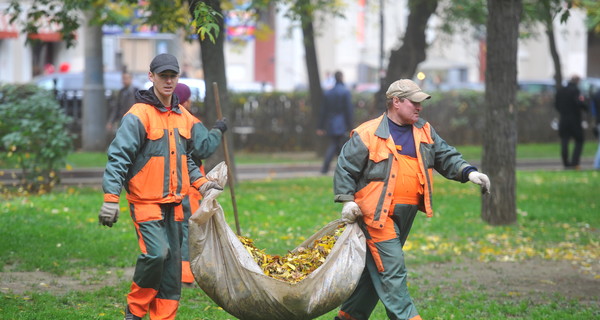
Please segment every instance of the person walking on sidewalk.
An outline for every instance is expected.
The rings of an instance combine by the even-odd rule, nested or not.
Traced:
[[[107,152],[108,160],[103,178],[104,201],[99,214],[99,223],[110,227],[119,220],[119,201],[122,188],[126,189],[126,194],[141,253],[138,257],[125,311],[125,320],[142,319],[148,312],[151,319],[175,319],[181,294],[181,251],[183,213],[181,202],[191,187],[198,189],[202,195],[214,188],[223,189],[217,183],[206,179],[190,157],[195,140],[206,139],[206,129],[202,130],[201,123],[179,104],[178,98],[173,92],[178,81],[179,67],[177,59],[169,54],[159,54],[151,61],[148,75],[153,84],[152,88],[136,92],[136,102],[125,115]],[[204,132],[204,137],[194,135],[198,132]]]
[[[326,174],[329,170],[330,164],[336,154],[338,155],[342,146],[346,139],[346,133],[352,128],[353,118],[353,108],[351,100],[351,94],[349,90],[345,85],[343,81],[343,75],[341,71],[336,71],[334,75],[335,81],[335,85],[324,93],[324,102],[320,112],[318,127],[316,132],[318,136],[323,136],[327,135],[329,139],[329,145],[326,151],[321,171],[322,174]]]
[[[192,286],[195,280],[191,269],[190,262],[188,239],[188,227],[189,219],[199,207],[202,196],[199,191],[194,188],[190,188],[188,194],[182,199],[183,212],[184,218],[182,224],[182,229],[183,235],[181,248],[182,262],[182,283],[187,286]],[[209,131],[204,128],[202,136],[207,135],[208,139],[200,141],[205,141],[204,145],[194,145],[192,159],[199,168],[201,173],[205,176],[205,172],[202,160],[211,156],[216,150],[221,142],[221,138],[227,129],[225,119],[216,122],[214,127]],[[174,93],[180,99],[180,105],[187,109],[191,114],[191,90],[185,83],[177,83]]]
[[[123,116],[135,102],[135,94],[138,89],[137,87],[133,86],[133,78],[131,73],[124,71],[122,74],[122,79],[123,87],[119,91],[117,96],[116,103],[111,112],[107,121],[106,128],[113,136]]]
[[[580,161],[580,157],[583,149],[584,137],[584,131],[582,125],[582,112],[587,111],[587,107],[584,102],[584,98],[578,86],[580,81],[579,76],[573,76],[566,86],[559,89],[555,96],[555,107],[559,114],[559,135],[561,143],[561,157],[563,165],[565,169],[579,169]],[[569,159],[569,143],[572,138],[574,141],[574,146],[571,157]]]
[[[489,193],[490,185],[489,178],[467,162],[457,150],[442,139],[428,122],[418,116],[422,109],[421,103],[430,97],[411,80],[401,79],[392,83],[386,93],[387,111],[381,116],[360,125],[351,132],[350,140],[343,145],[334,176],[335,201],[344,203],[341,214],[343,223],[358,223],[365,234],[368,249],[365,268],[354,292],[342,305],[335,320],[365,320],[369,318],[378,301],[382,302],[390,319],[421,319],[408,291],[403,246],[408,236],[418,210],[425,212],[427,217],[432,217],[433,169],[448,179],[464,182],[470,181],[481,186],[482,193]]]

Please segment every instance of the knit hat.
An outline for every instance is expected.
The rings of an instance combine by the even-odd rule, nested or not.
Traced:
[[[175,88],[173,93],[177,95],[179,99],[179,103],[183,103],[187,101],[190,97],[191,95],[191,91],[189,87],[186,84],[182,83],[178,83]]]

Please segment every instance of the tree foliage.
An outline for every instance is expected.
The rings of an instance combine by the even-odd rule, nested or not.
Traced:
[[[43,23],[55,24],[59,26],[62,37],[68,47],[74,46],[76,42],[76,31],[87,22],[83,12],[90,12],[88,24],[97,26],[106,25],[144,24],[154,26],[162,32],[174,33],[182,30],[189,34],[198,32],[202,37],[207,36],[214,41],[214,35],[220,31],[216,26],[216,12],[202,2],[195,7],[194,17],[190,14],[187,1],[179,0],[152,0],[141,2],[134,0],[33,0],[30,7],[24,7],[21,1],[11,0],[10,4],[6,11],[11,16],[10,23],[20,23],[23,33],[30,34],[36,34]],[[22,21],[18,20],[24,12],[26,18]],[[35,41],[28,37],[27,41]],[[134,14],[138,11],[142,14]]]

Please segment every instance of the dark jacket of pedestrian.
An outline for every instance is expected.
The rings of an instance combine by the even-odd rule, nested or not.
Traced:
[[[573,168],[578,170],[584,141],[584,133],[582,125],[582,112],[587,112],[587,107],[578,87],[579,81],[579,77],[575,76],[569,81],[568,85],[558,90],[555,97],[555,107],[559,114],[559,135],[561,142],[561,158],[565,169]],[[571,155],[569,155],[569,145],[571,138],[574,142],[574,147]]]
[[[344,135],[353,127],[353,108],[351,100],[351,94],[349,90],[342,81],[336,81],[334,87],[324,93],[324,105],[321,109],[318,128],[324,130],[329,136]]]
[[[559,89],[556,94],[555,101],[555,107],[560,116],[560,121],[563,125],[581,128],[582,112],[587,111],[587,107],[581,98],[581,93],[578,87],[578,80],[572,80],[564,87]]]
[[[118,127],[121,119],[124,115],[136,102],[135,98],[135,94],[139,89],[132,84],[132,77],[130,73],[125,73],[122,75],[123,87],[119,91],[117,95],[116,102],[108,118],[107,129],[112,130],[117,129],[114,127]]]

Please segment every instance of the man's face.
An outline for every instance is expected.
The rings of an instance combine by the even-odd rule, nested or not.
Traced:
[[[160,95],[165,96],[170,96],[172,95],[177,84],[179,75],[173,71],[167,70],[160,73],[155,73],[149,72],[149,78],[151,82],[153,82],[155,92]]]
[[[406,98],[402,98],[394,97],[393,106],[393,111],[397,119],[400,123],[398,124],[404,125],[413,124],[417,122],[419,118],[419,114],[422,109],[421,103],[413,102]]]

